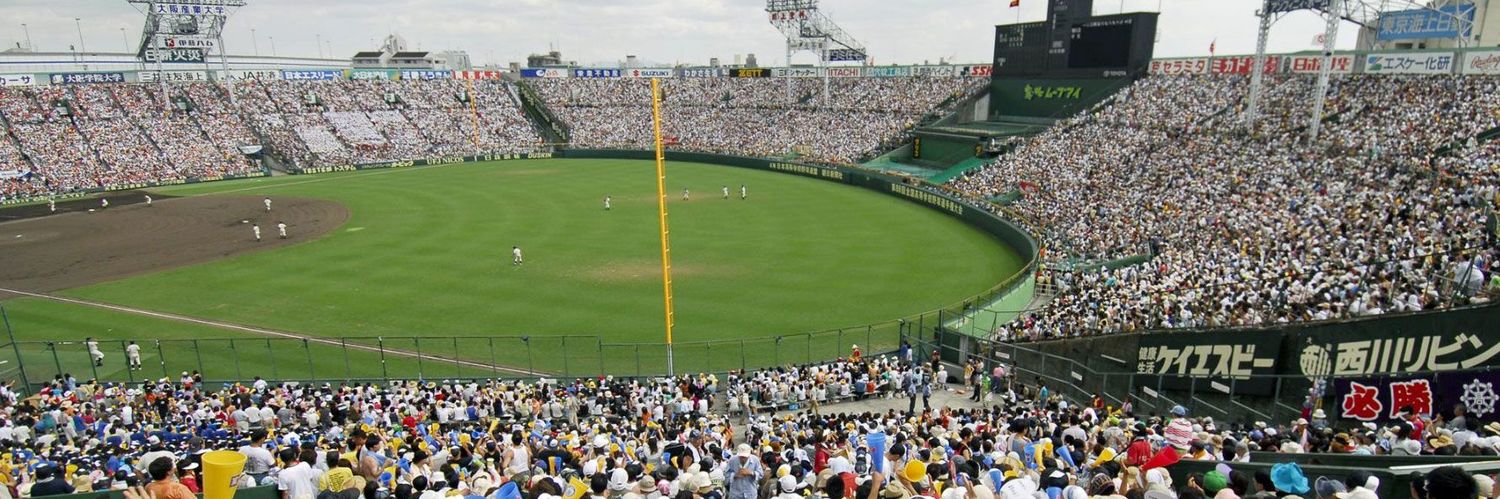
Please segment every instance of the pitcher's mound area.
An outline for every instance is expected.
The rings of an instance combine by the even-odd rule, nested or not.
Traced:
[[[0,266],[0,288],[34,292],[47,292],[212,260],[248,252],[265,250],[315,239],[346,222],[349,212],[340,204],[323,200],[273,197],[273,211],[266,212],[262,197],[240,196],[203,196],[157,200],[151,207],[143,204],[117,205],[93,211],[76,211],[0,223],[0,251],[6,263]],[[279,239],[276,224],[283,221],[288,227],[288,239]],[[262,240],[256,242],[252,227],[259,224]],[[9,293],[0,292],[0,299],[9,297]]]

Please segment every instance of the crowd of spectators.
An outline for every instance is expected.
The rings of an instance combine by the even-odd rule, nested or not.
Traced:
[[[663,132],[672,148],[677,149],[758,156],[781,156],[795,153],[807,160],[847,164],[863,160],[905,135],[929,115],[980,89],[988,79],[968,77],[926,77],[878,78],[833,78],[825,95],[822,79],[694,78],[663,80]],[[552,111],[569,127],[571,143],[584,147],[651,148],[654,140],[651,119],[650,81],[643,79],[607,79],[569,78],[538,80],[532,83]]]
[[[506,499],[598,498],[759,499],[857,499],[1216,498],[1336,497],[1366,499],[1396,492],[1367,471],[1312,478],[1294,463],[1274,461],[1269,469],[1246,466],[1264,459],[1291,461],[1289,454],[1500,456],[1500,423],[1484,424],[1461,405],[1425,416],[1405,407],[1391,425],[1341,424],[1317,408],[1285,422],[1217,421],[1176,406],[1162,414],[1135,411],[1128,398],[1117,408],[1100,397],[1072,401],[1049,390],[972,364],[950,378],[940,363],[914,363],[905,349],[893,356],[851,357],[835,362],[727,375],[693,374],[651,379],[588,378],[569,380],[406,381],[333,384],[271,382],[260,378],[241,384],[210,386],[195,375],[126,384],[83,382],[61,374],[24,401],[7,386],[0,388],[0,488],[11,497],[36,497],[147,485],[199,491],[202,453],[219,448],[247,456],[235,487],[276,486],[287,499],[434,499],[451,496]],[[1494,497],[1494,477],[1443,467],[1427,471],[1414,498]],[[848,384],[884,383],[869,395],[910,399],[908,408],[850,410],[839,400],[818,401],[816,392],[859,392]],[[765,413],[736,401],[751,398],[776,399],[788,388],[812,392],[801,410]],[[1183,461],[1214,461],[1213,471],[1192,474],[1172,470]],[[946,396],[947,405],[930,406],[932,392],[974,394],[969,398]]]
[[[1048,262],[1058,267],[1143,254],[1155,256],[1146,264],[1095,272],[1059,272],[1062,289],[1049,306],[997,332],[1001,338],[1042,338],[1161,328],[1217,327],[1334,319],[1427,309],[1488,299],[1483,289],[1496,256],[1493,212],[1497,182],[1493,144],[1475,144],[1473,135],[1500,125],[1499,79],[1479,76],[1390,77],[1345,75],[1334,80],[1321,138],[1313,143],[1306,139],[1308,76],[1272,78],[1261,122],[1252,131],[1240,126],[1248,85],[1243,77],[1151,77],[1137,82],[1101,107],[1064,120],[987,167],[955,180],[951,187],[981,197],[1020,193],[1010,211],[1040,235]]]

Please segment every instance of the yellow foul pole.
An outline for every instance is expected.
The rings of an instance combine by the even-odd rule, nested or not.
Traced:
[[[665,321],[667,370],[669,375],[675,375],[673,353],[673,338],[674,316],[668,219],[666,203],[664,153],[659,79],[653,78],[651,82],[652,108],[654,134],[659,220],[659,232],[661,240],[662,269],[665,313]]]
[[[472,121],[473,127],[472,140],[477,153],[482,152],[480,150],[479,133],[480,127],[477,112],[477,97],[474,91],[473,79],[466,79],[469,104],[470,104]]]

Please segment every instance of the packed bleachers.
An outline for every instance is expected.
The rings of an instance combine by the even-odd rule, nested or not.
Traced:
[[[124,185],[260,173],[265,167],[244,157],[239,146],[260,145],[294,169],[409,159],[437,155],[523,152],[537,149],[542,139],[522,112],[511,84],[492,80],[474,83],[473,107],[465,99],[468,87],[461,81],[346,81],[324,82],[245,80],[235,86],[232,100],[226,87],[216,83],[172,83],[164,100],[159,84],[78,85],[0,89],[0,123],[4,136],[0,144],[0,200],[53,195]]]
[[[824,96],[822,79],[693,78],[664,80],[664,134],[674,139],[671,147],[677,149],[760,156],[779,156],[797,152],[806,160],[847,164],[857,162],[904,137],[926,114],[940,111],[939,106],[975,92],[987,82],[987,78],[957,77],[912,78],[832,78],[828,94]],[[557,117],[569,125],[571,143],[584,147],[650,148],[652,144],[650,82],[643,79],[603,79],[571,78],[532,82]]]
[[[999,332],[1002,337],[1040,338],[1159,328],[1218,327],[1321,320],[1429,309],[1486,298],[1481,291],[1497,252],[1486,224],[1500,180],[1493,169],[1493,146],[1467,143],[1476,134],[1500,125],[1496,78],[1349,76],[1334,79],[1322,140],[1313,144],[1305,140],[1307,77],[1272,78],[1263,121],[1248,134],[1238,125],[1249,84],[1243,77],[1151,77],[1133,84],[1111,105],[1064,121],[988,167],[953,182],[955,188],[983,197],[1020,190],[1013,212],[1040,234],[1050,259],[1106,260],[1156,251],[1150,263],[1115,270],[1061,275],[1064,288],[1048,307]]]
[[[650,379],[589,378],[570,380],[394,381],[386,383],[281,383],[260,379],[216,386],[186,371],[176,382],[166,379],[106,385],[61,374],[24,400],[8,385],[0,385],[0,440],[9,463],[3,488],[16,498],[142,487],[191,493],[203,482],[203,453],[216,449],[244,454],[244,473],[233,477],[234,487],[275,486],[289,497],[335,499],[415,499],[453,496],[535,499],[562,497],[621,498],[839,499],[927,497],[1005,499],[1116,497],[1283,497],[1294,494],[1368,499],[1393,489],[1364,470],[1313,482],[1296,466],[1277,461],[1269,473],[1250,466],[1253,451],[1339,456],[1500,456],[1500,425],[1483,426],[1476,418],[1432,419],[1413,413],[1386,427],[1371,424],[1340,426],[1319,409],[1288,421],[1216,421],[1175,406],[1163,415],[1137,413],[1128,400],[1116,408],[1101,399],[1070,401],[1039,385],[1023,385],[977,361],[948,378],[942,365],[913,362],[909,348],[892,355],[841,359],[831,364]],[[1450,466],[1424,470],[1432,497],[1470,497],[1494,480]],[[765,414],[736,401],[783,398],[810,404],[810,410]],[[1172,467],[1183,461],[1217,462],[1213,471],[1173,483]],[[849,392],[848,383],[875,384],[864,401],[833,400],[818,392]]]

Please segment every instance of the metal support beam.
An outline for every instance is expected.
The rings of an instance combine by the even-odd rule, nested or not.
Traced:
[[[1329,13],[1325,14],[1326,18],[1325,38],[1317,82],[1313,94],[1314,102],[1309,124],[1308,135],[1309,141],[1316,141],[1319,137],[1325,104],[1334,47],[1337,37],[1338,27],[1341,20],[1338,15],[1340,0],[1331,0]]]
[[[1260,19],[1257,41],[1257,47],[1251,70],[1251,77],[1248,106],[1244,119],[1246,128],[1252,130],[1259,115],[1260,107],[1264,89],[1263,80],[1264,67],[1269,33],[1274,14],[1269,11],[1269,0],[1265,0],[1259,13]]]

